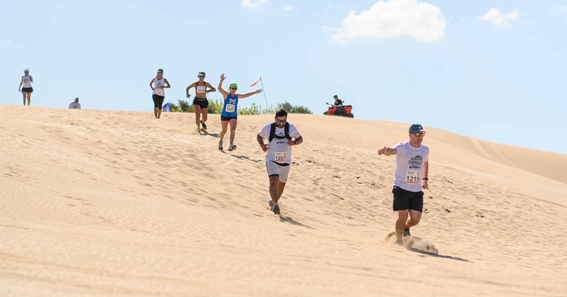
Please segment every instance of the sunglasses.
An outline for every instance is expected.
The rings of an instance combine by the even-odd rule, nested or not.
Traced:
[[[199,78],[205,78],[205,76],[200,75]]]
[[[414,133],[416,137],[420,137],[425,136],[426,132],[424,131],[420,131],[422,132]]]
[[[237,90],[237,88],[230,88],[233,90]]]
[[[281,120],[277,119],[275,120],[279,123],[286,123],[286,120]]]

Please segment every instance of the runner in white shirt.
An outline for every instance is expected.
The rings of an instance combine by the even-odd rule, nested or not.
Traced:
[[[165,88],[171,88],[169,82],[163,76],[163,69],[158,69],[157,76],[152,79],[150,83],[150,86],[153,91],[152,97],[154,102],[154,114],[156,119],[160,119],[162,109],[165,96]]]
[[[265,160],[269,178],[270,186],[269,190],[271,198],[269,205],[272,211],[276,214],[280,214],[280,208],[278,202],[283,193],[289,173],[291,161],[291,147],[302,143],[303,139],[296,127],[287,121],[287,111],[282,108],[277,111],[275,117],[275,122],[264,125],[257,136],[257,140],[261,148],[266,154]],[[268,138],[269,144],[264,144],[264,138]]]
[[[403,245],[402,236],[410,236],[409,228],[418,224],[421,217],[423,206],[423,198],[424,194],[422,189],[428,189],[428,173],[429,167],[428,163],[429,149],[427,146],[421,144],[426,133],[420,124],[412,124],[409,130],[409,141],[396,144],[393,148],[385,147],[378,150],[378,155],[396,155],[396,167],[393,192],[394,197],[393,210],[398,212],[399,217],[396,223],[396,235],[397,239],[396,244]]]
[[[81,109],[81,106],[79,102],[79,98],[77,98],[73,101],[75,102],[70,103],[69,108],[70,109]]]
[[[25,75],[23,76],[19,87],[19,92],[20,88],[23,95],[23,104],[25,107],[26,99],[27,97],[28,107],[30,104],[31,94],[33,90],[31,83],[33,83],[33,78],[30,74],[29,76],[29,71],[30,70],[26,69],[24,71]],[[22,85],[23,83],[23,89],[22,87],[21,89]]]

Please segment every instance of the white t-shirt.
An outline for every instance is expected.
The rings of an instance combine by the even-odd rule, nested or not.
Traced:
[[[154,89],[153,94],[155,94],[161,96],[165,96],[163,87],[165,83],[165,79],[163,76],[161,80],[157,78],[157,75],[154,79]]]
[[[413,148],[408,141],[396,144],[393,148],[397,150],[396,159],[396,167],[394,185],[411,192],[418,192],[422,191],[421,180],[423,176],[423,171],[424,163],[428,161],[429,152],[429,148],[423,144],[418,148]]]
[[[268,144],[268,149],[266,152],[265,162],[275,162],[282,165],[287,165],[291,164],[291,147],[287,143],[288,139],[283,138],[279,139],[275,137]],[[272,123],[269,123],[262,127],[259,133],[260,136],[269,139],[271,128]],[[296,139],[301,136],[297,129],[293,124],[289,123],[289,135],[292,139]],[[275,136],[285,137],[285,129],[276,127],[275,132]]]
[[[69,106],[69,109],[81,109],[81,107],[80,103],[76,102],[72,102]]]

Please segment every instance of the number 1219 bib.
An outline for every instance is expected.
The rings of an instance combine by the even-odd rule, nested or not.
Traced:
[[[409,184],[418,184],[420,180],[421,171],[415,170],[407,170],[406,173],[406,183]]]

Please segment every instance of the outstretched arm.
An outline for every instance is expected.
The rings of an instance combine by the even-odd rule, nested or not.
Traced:
[[[171,88],[171,87],[168,81],[166,81],[168,80],[164,78],[165,85],[166,83],[167,85],[168,86],[163,85],[165,86],[162,86],[162,88]]]
[[[385,147],[378,150],[378,155],[382,155],[383,154],[387,156],[394,155],[398,154],[397,153],[397,150],[392,148],[386,147]]]
[[[226,91],[222,89],[222,85],[224,80],[225,80],[226,77],[224,75],[224,73],[222,73],[220,79],[221,77],[220,83],[219,81],[218,89],[223,96],[225,100],[226,99],[228,95]]]
[[[237,96],[239,99],[246,98],[255,94],[257,94],[263,91],[261,90],[263,89],[258,89],[257,91],[244,94],[243,95],[237,94]]]

